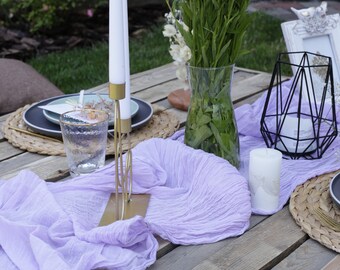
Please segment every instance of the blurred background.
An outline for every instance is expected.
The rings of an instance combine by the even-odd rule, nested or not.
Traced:
[[[11,0],[0,0],[0,58],[12,58],[21,60],[31,65],[65,93],[72,93],[104,83],[108,81],[108,0],[102,0]],[[243,41],[243,48],[246,53],[237,60],[236,66],[265,71],[271,73],[278,53],[286,50],[280,25],[284,21],[297,19],[295,15],[289,8],[294,7],[298,9],[320,5],[320,1],[260,1],[252,0],[248,9],[252,22]],[[169,54],[169,40],[163,36],[162,32],[165,21],[164,15],[168,10],[165,0],[129,0],[130,65],[132,74],[173,62]],[[340,6],[340,1],[328,1],[328,14],[338,13]]]

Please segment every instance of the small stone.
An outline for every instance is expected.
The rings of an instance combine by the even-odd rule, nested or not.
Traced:
[[[168,97],[167,96],[169,102],[173,107],[183,111],[187,111],[190,104],[190,100],[191,92],[190,90],[178,89],[169,94]]]

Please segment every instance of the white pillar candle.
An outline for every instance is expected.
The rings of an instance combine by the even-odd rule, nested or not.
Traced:
[[[123,17],[124,39],[124,48],[125,56],[124,60],[125,66],[125,79],[126,83],[125,88],[125,97],[124,99],[120,101],[121,115],[121,119],[130,119],[131,117],[131,112],[130,105],[131,107],[130,98],[130,71],[129,44],[129,39],[128,18],[128,5],[127,0],[123,0]]]
[[[303,153],[304,151],[309,152],[315,150],[316,146],[316,143],[311,144],[314,137],[313,130],[313,124],[311,119],[300,118],[300,125],[299,123],[299,119],[290,115],[286,115],[286,117],[281,117],[281,120],[283,120],[282,128],[280,133],[282,142],[284,143],[284,145],[279,141],[276,147],[280,150],[286,152],[295,153],[295,152],[299,153]],[[297,132],[299,127],[299,133]],[[288,137],[282,137],[286,135]],[[311,140],[307,139],[311,138]]]
[[[280,178],[282,158],[282,153],[278,150],[267,148],[260,148],[252,150],[250,153],[249,168],[249,186],[251,194],[251,203],[253,208],[256,209],[270,212],[276,210],[279,204]]]
[[[125,61],[124,38],[124,33],[123,10],[123,5],[122,0],[110,0],[109,3],[109,79],[110,83],[115,84],[125,84]]]

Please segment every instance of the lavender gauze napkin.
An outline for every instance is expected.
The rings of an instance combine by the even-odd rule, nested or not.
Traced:
[[[136,146],[133,150],[133,193],[148,193],[152,194],[146,217],[136,217],[132,219],[116,222],[108,226],[97,227],[111,192],[114,192],[114,164],[110,164],[95,173],[56,183],[47,183],[30,171],[21,171],[15,178],[0,181],[0,269],[94,269],[98,268],[113,269],[144,269],[155,261],[158,244],[153,234],[157,234],[173,243],[184,244],[197,244],[214,242],[225,238],[242,234],[248,227],[251,213],[250,198],[246,179],[225,160],[199,150],[195,150],[171,139],[151,139]]]

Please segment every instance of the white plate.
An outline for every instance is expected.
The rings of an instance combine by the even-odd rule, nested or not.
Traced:
[[[62,97],[57,99],[43,106],[43,114],[46,119],[55,124],[59,124],[59,120],[60,114],[74,108],[72,104],[76,106],[80,95],[72,95],[74,96]],[[97,94],[84,94],[84,104],[85,106],[89,104],[95,104],[101,101],[100,97],[105,100],[108,104],[113,103],[112,98],[111,100],[107,94],[101,94],[99,98]],[[131,118],[137,114],[139,106],[134,100],[131,100],[130,108],[131,110]],[[113,116],[113,112],[111,117],[108,125],[113,125],[114,121]]]

